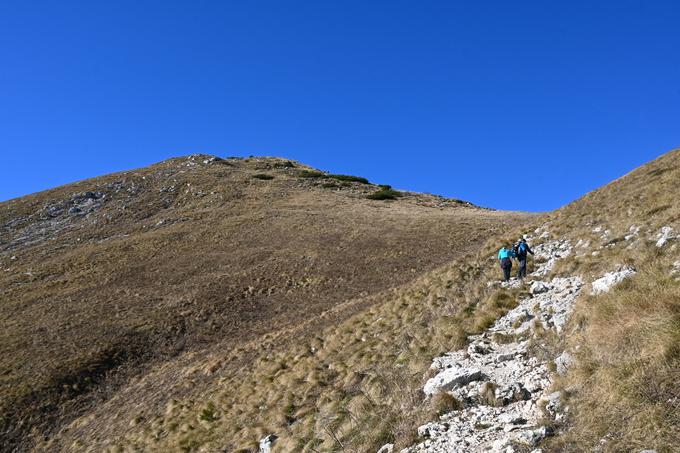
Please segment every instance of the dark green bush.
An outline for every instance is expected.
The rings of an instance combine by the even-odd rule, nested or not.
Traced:
[[[357,182],[365,184],[369,184],[369,183],[368,179],[361,177],[349,175],[335,174],[330,174],[326,177],[333,179],[341,181],[353,182]]]
[[[367,198],[375,200],[393,200],[403,195],[401,193],[392,189],[382,189],[375,192],[368,195],[367,194]]]
[[[264,180],[269,180],[274,179],[274,176],[266,174],[261,174],[262,173],[258,174],[254,174],[253,177],[254,178]]]

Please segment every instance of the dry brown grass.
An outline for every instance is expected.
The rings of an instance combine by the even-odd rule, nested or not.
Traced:
[[[554,444],[567,451],[578,451],[598,445],[600,439],[607,438],[605,451],[639,450],[653,448],[659,451],[673,451],[680,443],[680,388],[678,381],[680,364],[680,284],[668,275],[669,260],[646,256],[642,259],[636,276],[609,293],[595,297],[586,297],[580,303],[573,323],[581,327],[567,339],[572,347],[578,346],[578,365],[559,385],[563,388],[571,388],[573,393],[570,400],[572,407],[570,430]]]
[[[215,160],[204,165],[207,156],[175,159],[144,169],[105,176],[0,204],[0,286],[2,293],[0,344],[0,410],[4,445],[25,448],[44,439],[68,439],[50,448],[70,449],[72,441],[101,446],[130,430],[148,441],[164,433],[155,418],[169,410],[163,430],[185,435],[184,447],[197,443],[190,434],[231,421],[232,426],[253,426],[248,435],[224,438],[248,447],[269,422],[284,426],[301,418],[314,433],[345,432],[349,427],[320,422],[345,406],[322,399],[352,402],[347,413],[355,413],[356,396],[346,397],[334,385],[343,361],[333,358],[344,349],[352,353],[342,359],[362,370],[391,363],[378,353],[358,347],[367,342],[379,349],[379,340],[371,337],[377,325],[360,324],[366,342],[355,336],[356,326],[346,325],[331,348],[325,330],[385,299],[374,296],[409,281],[475,248],[505,225],[513,225],[527,217],[466,206],[434,196],[406,193],[396,201],[383,204],[364,198],[378,188],[357,178],[342,177],[334,191],[322,188],[323,178],[300,178],[301,165],[271,158]],[[99,190],[107,194],[100,208],[83,218],[64,211],[52,219],[45,207],[70,199],[74,193]],[[215,385],[231,386],[250,394],[227,407],[211,395]],[[171,420],[175,413],[190,409],[198,412],[184,425]],[[295,407],[295,411],[266,410],[263,426],[255,426],[265,407]],[[280,383],[290,394],[266,395],[273,382]],[[310,359],[308,347],[318,341],[324,352]],[[266,358],[278,350],[289,351],[275,363]],[[378,391],[373,377],[365,393]],[[212,401],[216,419],[204,412]],[[261,173],[275,177],[269,181],[252,177]]]
[[[576,350],[577,364],[566,377],[558,380],[555,388],[567,390],[571,412],[564,434],[551,440],[547,446],[549,450],[574,452],[587,451],[597,447],[609,452],[655,449],[660,452],[675,452],[680,444],[680,317],[680,283],[670,274],[672,263],[680,258],[679,246],[670,244],[661,249],[654,246],[655,234],[666,224],[679,230],[680,206],[677,182],[680,178],[680,151],[674,151],[551,215],[551,223],[573,240],[588,239],[592,244],[587,253],[564,260],[556,269],[557,274],[581,274],[591,280],[622,265],[633,265],[639,272],[606,294],[580,297],[566,339],[568,347]],[[627,241],[622,240],[632,224],[640,227],[640,237]],[[611,231],[607,239],[591,230],[602,224]],[[593,256],[589,251],[597,249],[600,254]]]
[[[127,428],[123,432],[112,429],[110,418],[112,413],[120,412],[122,396],[94,410],[90,419],[79,425],[73,424],[56,439],[41,448],[63,448],[78,439],[86,439],[90,445],[106,445],[107,441],[124,447],[164,450],[179,446],[188,451],[201,449],[211,451],[226,448],[234,451],[254,449],[259,438],[274,431],[280,438],[276,446],[283,451],[372,451],[388,441],[404,447],[416,440],[416,427],[433,418],[446,407],[453,407],[454,401],[424,400],[421,387],[432,357],[462,346],[468,334],[476,331],[478,314],[499,316],[513,306],[518,292],[487,288],[485,282],[499,275],[492,259],[495,244],[490,244],[475,257],[471,257],[464,263],[454,263],[428,274],[401,288],[376,296],[377,302],[342,322],[319,331],[316,337],[277,351],[272,350],[249,365],[238,370],[225,369],[218,373],[218,380],[169,407],[166,411],[120,414],[120,424]],[[134,393],[149,393],[149,386],[169,380],[158,372],[148,376],[144,382],[126,392],[132,402]],[[215,421],[206,422],[202,419],[208,406],[214,408]],[[130,419],[141,416],[144,420],[133,429],[129,428]]]
[[[253,305],[243,305],[241,322],[230,321],[211,330],[204,321],[184,323],[179,331],[126,305],[125,313],[136,322],[126,332],[146,334],[142,337],[121,337],[119,320],[101,332],[126,344],[149,346],[149,338],[171,344],[179,336],[190,346],[160,360],[160,356],[130,364],[130,373],[113,374],[85,389],[100,389],[109,384],[115,390],[92,404],[74,407],[49,430],[36,432],[39,450],[124,449],[135,450],[254,451],[261,436],[274,432],[281,437],[277,446],[283,451],[373,451],[386,442],[396,442],[398,448],[416,441],[415,429],[453,401],[424,401],[420,391],[432,357],[464,346],[468,335],[482,330],[512,307],[522,293],[486,287],[486,282],[499,276],[494,257],[498,245],[518,237],[520,217],[501,227],[497,213],[475,210],[472,217],[455,217],[454,204],[440,212],[441,200],[407,194],[394,202],[380,203],[363,198],[376,187],[346,180],[331,191],[323,187],[323,177],[299,177],[299,169],[255,160],[249,163],[230,162],[225,166],[243,173],[227,185],[238,190],[230,209],[248,199],[249,210],[255,212],[251,191],[240,186],[245,178],[259,188],[254,197],[263,206],[275,205],[270,217],[295,219],[232,241],[231,233],[219,235],[217,257],[248,243],[258,252],[276,234],[283,238],[279,245],[291,253],[278,258],[286,270],[288,303],[268,305],[274,298],[257,288],[241,288]],[[546,221],[553,235],[592,241],[588,251],[564,260],[553,274],[580,274],[591,280],[621,264],[635,264],[639,275],[608,295],[580,299],[565,339],[554,338],[547,342],[546,359],[566,344],[581,346],[576,367],[559,385],[566,388],[572,410],[567,433],[546,447],[556,450],[584,451],[596,446],[603,435],[611,436],[604,449],[620,451],[629,445],[668,451],[677,444],[678,284],[668,278],[669,263],[680,256],[669,248],[659,251],[646,238],[664,225],[678,226],[680,214],[676,181],[680,180],[680,151],[675,151],[566,207],[524,225],[525,232]],[[196,308],[190,319],[222,313],[212,307],[228,289],[216,273],[195,281],[219,260],[202,263],[188,262],[183,268],[185,280],[168,288],[168,294],[191,294],[191,305],[177,298],[167,310]],[[85,257],[78,252],[61,273],[74,266],[84,277],[43,288],[97,288],[91,277],[102,277],[100,257],[112,252],[89,244]],[[14,342],[23,335],[32,340],[36,337],[8,323],[10,313],[46,321],[44,305],[29,291],[2,319],[12,329],[6,351],[41,351],[34,344]],[[124,295],[147,312],[158,301],[142,290],[147,287],[134,279],[140,268],[133,259],[123,262],[134,269],[105,283],[113,289],[123,281],[136,283]],[[107,348],[85,349],[87,355],[57,349],[57,356],[76,358],[63,364],[66,371],[118,360]],[[153,242],[154,234],[116,244],[126,252],[144,253],[178,241]],[[279,287],[279,267],[266,267],[260,275],[253,264],[246,273],[233,273],[235,280],[264,278],[265,287]],[[29,288],[45,284],[52,272],[42,271],[27,278],[12,274],[2,288]],[[28,392],[15,376],[27,376],[39,366],[33,358],[28,369],[1,377],[4,391]],[[465,234],[471,243],[468,256],[456,260],[441,250],[443,241],[455,249]],[[327,257],[332,266],[293,266],[302,247],[305,256]],[[63,322],[73,323],[82,307],[54,315],[59,324],[48,332],[64,332]],[[3,222],[9,213],[31,213],[39,203],[30,205],[0,204]],[[211,213],[213,205],[204,205],[194,214],[204,222],[227,226]],[[632,224],[641,226],[641,239],[628,249],[629,241],[620,241]],[[205,236],[197,235],[169,259],[190,255]],[[244,233],[254,231],[242,212],[228,223],[244,225]],[[271,181],[256,181],[249,175],[266,170],[277,176]],[[317,249],[321,235],[334,245],[351,237],[342,247]],[[68,407],[70,391],[46,395]],[[600,224],[611,230],[606,239],[591,230]],[[248,316],[255,307],[267,307],[261,319]],[[334,272],[357,269],[335,281]],[[304,203],[312,203],[314,211],[299,212]],[[154,255],[153,264],[169,258],[163,255]],[[449,263],[430,272],[420,272],[445,262]],[[298,228],[286,236],[283,226]],[[75,326],[93,326],[86,318]],[[44,343],[45,352],[56,346],[49,341]],[[85,291],[70,300],[85,300]],[[605,246],[596,257],[589,251]],[[479,232],[471,242],[467,231]],[[40,253],[49,260],[51,248]],[[120,294],[107,303],[119,304]],[[175,233],[192,236],[186,229]],[[480,248],[483,237],[491,238]]]

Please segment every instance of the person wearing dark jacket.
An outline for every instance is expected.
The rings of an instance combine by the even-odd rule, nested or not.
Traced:
[[[510,275],[512,267],[512,260],[515,256],[515,252],[513,250],[511,246],[503,247],[499,250],[498,259],[504,275],[504,281],[508,281],[510,279]]]
[[[526,266],[528,253],[534,255],[534,252],[530,248],[526,241],[526,239],[522,238],[517,245],[515,251],[516,257],[519,263],[518,279],[523,279],[526,275]]]

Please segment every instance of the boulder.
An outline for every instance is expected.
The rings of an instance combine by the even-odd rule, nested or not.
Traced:
[[[668,243],[671,239],[676,239],[676,237],[673,233],[673,228],[669,226],[663,226],[657,236],[656,247],[662,247]]]
[[[394,444],[389,443],[384,445],[376,452],[379,453],[392,453],[394,448]]]
[[[606,274],[592,283],[592,294],[595,295],[608,292],[612,287],[635,274],[636,270],[632,267],[626,267],[614,272],[610,272]]]
[[[274,444],[278,438],[279,437],[274,434],[270,434],[260,440],[259,445],[259,452],[262,453],[271,453]]]
[[[431,396],[440,391],[449,390],[463,386],[471,382],[483,379],[484,377],[480,369],[476,368],[459,368],[453,367],[444,370],[432,378],[427,381],[423,389],[424,393],[428,396]]]
[[[530,288],[530,292],[534,295],[544,293],[550,290],[550,289],[549,285],[544,282],[540,281],[536,281],[534,282],[533,282]]]
[[[519,432],[516,436],[517,441],[526,445],[534,446],[549,435],[550,435],[550,430],[545,426],[532,430],[525,431]]]

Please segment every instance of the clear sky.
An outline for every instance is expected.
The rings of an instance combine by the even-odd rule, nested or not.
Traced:
[[[198,152],[229,156],[267,155],[288,157],[334,173],[356,174],[399,188],[441,194],[496,208],[538,211],[556,208],[680,145],[680,2],[676,1],[367,1],[49,1],[0,1],[0,201],[96,175],[147,165],[170,157]]]

